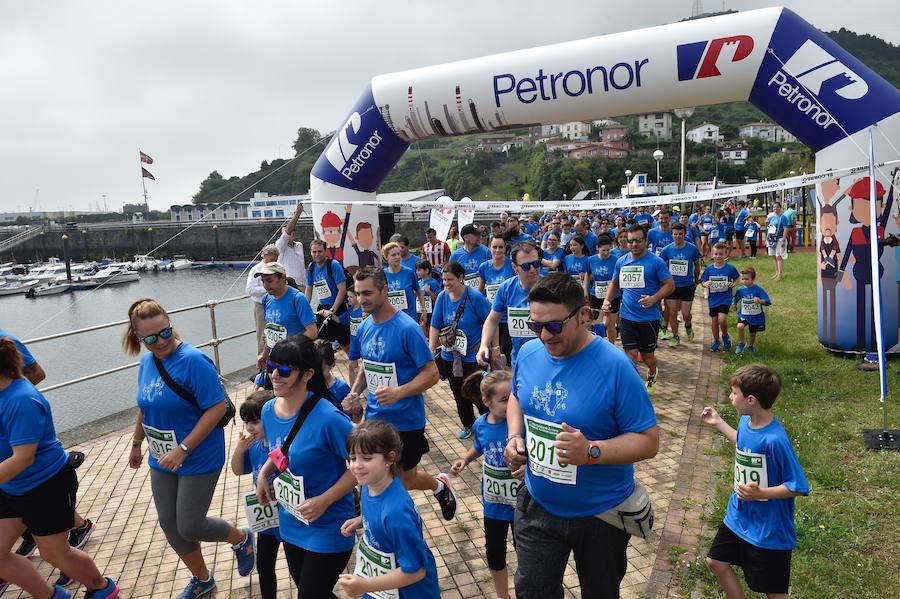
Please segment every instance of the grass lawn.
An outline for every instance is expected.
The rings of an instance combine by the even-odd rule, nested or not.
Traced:
[[[791,595],[798,598],[863,597],[900,597],[900,452],[872,452],[864,446],[861,430],[865,428],[880,428],[882,421],[877,374],[856,370],[857,360],[830,354],[821,347],[817,338],[817,303],[815,254],[792,254],[785,264],[786,278],[776,283],[769,279],[774,267],[771,258],[732,261],[738,269],[749,264],[758,270],[757,282],[771,295],[774,305],[767,309],[767,330],[758,336],[759,353],[754,358],[721,353],[725,364],[722,385],[727,387],[727,376],[741,365],[757,360],[776,369],[783,376],[783,390],[773,409],[789,434],[810,483],[811,495],[796,499],[797,550],[793,553]],[[717,491],[709,521],[715,527],[720,525],[732,487],[733,446],[722,438],[722,466],[717,478]],[[680,575],[686,595],[697,583],[707,597],[723,596],[702,560]],[[889,427],[900,428],[900,379],[896,361],[889,362]],[[727,402],[716,407],[729,423],[736,426],[736,412]],[[701,555],[708,549],[711,538],[702,540]],[[733,315],[731,333],[736,339]]]

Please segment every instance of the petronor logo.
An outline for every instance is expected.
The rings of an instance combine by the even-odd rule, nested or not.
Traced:
[[[855,100],[862,98],[868,91],[868,85],[863,78],[811,40],[807,40],[785,64],[784,68],[790,74],[804,87],[818,97],[824,83],[837,79],[834,92],[844,99]]]
[[[354,112],[336,134],[325,152],[325,156],[332,166],[344,177],[349,181],[353,181],[354,176],[362,170],[366,163],[373,155],[383,138],[376,129],[360,149],[359,144],[352,141],[348,131],[352,130],[354,138],[359,133],[362,122],[361,114]]]
[[[743,60],[751,54],[754,48],[753,38],[748,35],[736,35],[711,40],[684,44],[677,46],[678,77],[679,81],[716,77],[722,75],[720,68],[724,65],[738,62]]]

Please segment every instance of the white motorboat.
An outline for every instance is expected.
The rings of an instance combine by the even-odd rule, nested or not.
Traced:
[[[130,271],[125,268],[118,266],[109,265],[92,276],[86,278],[98,285],[105,285],[117,284],[136,281],[140,279],[139,275],[135,272]]]
[[[34,298],[38,297],[58,294],[71,291],[72,286],[69,282],[61,283],[51,282],[53,283],[46,283],[34,286],[25,292],[25,296],[29,298]]]
[[[33,280],[28,280],[26,281],[10,281],[0,285],[0,296],[24,293],[33,287],[39,284],[39,281]]]
[[[148,255],[135,255],[130,267],[130,270],[141,272],[155,270],[158,263],[157,260]]]
[[[176,255],[172,264],[172,270],[182,270],[191,269],[195,263],[184,255]]]

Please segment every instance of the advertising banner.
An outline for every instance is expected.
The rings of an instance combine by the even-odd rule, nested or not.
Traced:
[[[459,200],[458,213],[458,223],[460,231],[465,226],[474,222],[475,216],[475,205],[471,198],[467,197],[464,197]]]
[[[432,208],[430,212],[429,227],[435,229],[437,238],[446,241],[456,212],[452,200],[449,196],[442,196],[435,200],[436,207]]]
[[[328,256],[343,263],[350,270],[364,266],[381,266],[378,210],[376,206],[348,203],[341,205],[312,204],[313,222],[317,238],[325,241],[327,245],[326,252]]]

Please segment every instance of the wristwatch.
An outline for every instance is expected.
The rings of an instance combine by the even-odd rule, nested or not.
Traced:
[[[190,448],[183,442],[179,444],[179,447],[185,454],[186,455],[190,453]]]
[[[589,442],[588,453],[589,458],[588,463],[591,464],[598,464],[601,456],[601,450],[598,442],[596,441]]]

